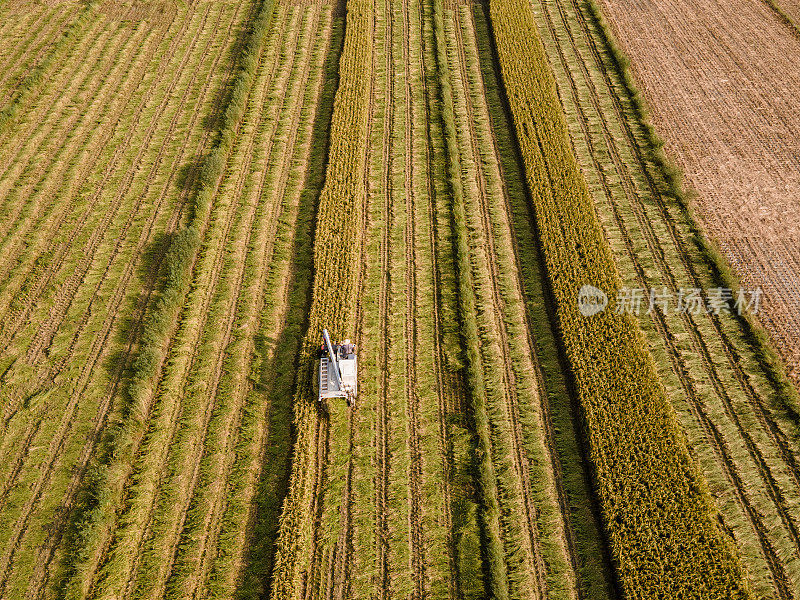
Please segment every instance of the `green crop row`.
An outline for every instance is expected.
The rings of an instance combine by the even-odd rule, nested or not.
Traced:
[[[589,283],[614,298],[622,283],[570,144],[563,112],[530,5],[524,0],[490,0],[490,13],[502,74],[531,193],[537,229],[556,306],[556,314],[584,416],[596,486],[620,584],[628,598],[676,597],[705,599],[751,597],[751,591],[732,544],[716,523],[716,512],[706,486],[690,456],[673,411],[637,323],[631,317],[608,310],[587,318],[578,313],[578,289]]]
[[[437,60],[441,106],[448,174],[450,186],[454,250],[460,326],[465,350],[465,373],[474,432],[474,467],[477,477],[483,548],[483,553],[488,564],[487,583],[493,597],[501,600],[509,598],[509,582],[502,533],[500,503],[491,445],[491,426],[486,405],[486,393],[483,368],[480,352],[480,339],[476,317],[477,313],[470,254],[464,192],[461,175],[461,167],[452,84],[445,40],[444,5],[442,0],[434,0],[434,24],[437,41]]]
[[[312,549],[312,526],[311,511],[315,473],[318,412],[313,387],[314,365],[323,327],[327,328],[335,340],[344,337],[354,329],[357,283],[360,270],[362,224],[366,194],[364,185],[370,81],[372,73],[373,6],[371,0],[350,0],[347,4],[346,34],[339,67],[339,84],[334,104],[326,180],[319,201],[314,247],[314,280],[308,329],[300,354],[294,403],[296,438],[290,483],[279,527],[273,578],[273,600],[298,598],[310,562]]]

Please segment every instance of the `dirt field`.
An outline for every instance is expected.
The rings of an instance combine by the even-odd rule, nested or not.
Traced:
[[[796,25],[800,26],[800,1],[796,0],[778,0],[777,4],[780,8]]]
[[[800,87],[800,38],[767,4],[756,0],[679,0],[626,2],[601,0],[605,13],[633,64],[634,71],[651,106],[656,127],[667,138],[667,150],[685,171],[688,182],[699,194],[697,201],[699,217],[742,277],[745,288],[761,287],[764,292],[762,319],[797,382],[800,378],[800,159],[800,112],[796,106]]]

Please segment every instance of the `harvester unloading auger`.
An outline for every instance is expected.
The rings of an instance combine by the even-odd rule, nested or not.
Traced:
[[[345,398],[350,407],[354,404],[357,393],[357,365],[356,346],[347,339],[342,343],[332,344],[328,331],[324,328],[323,333],[324,343],[322,347],[319,366],[319,392],[318,401],[328,398]]]

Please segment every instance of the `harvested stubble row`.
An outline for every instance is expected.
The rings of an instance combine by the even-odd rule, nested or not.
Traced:
[[[556,303],[558,319],[585,418],[591,458],[596,471],[597,487],[620,582],[626,595],[632,598],[674,597],[703,599],[751,597],[750,589],[732,543],[718,526],[710,495],[691,458],[639,326],[630,316],[607,311],[586,319],[577,312],[576,296],[580,287],[589,282],[614,297],[621,285],[613,258],[571,147],[563,112],[530,4],[515,0],[491,0],[490,11],[503,76],[526,169],[526,175],[535,207],[537,226]]]
[[[96,540],[89,540],[90,558],[99,553],[96,566],[79,564],[71,587],[79,597],[81,581],[95,581],[92,593],[99,598],[129,594],[136,598],[231,597],[240,587],[244,560],[256,564],[248,569],[247,590],[262,588],[268,566],[245,556],[254,537],[248,526],[257,520],[255,501],[260,479],[281,480],[290,441],[284,423],[288,415],[272,403],[281,386],[275,355],[292,362],[283,347],[294,348],[298,315],[305,313],[305,294],[294,293],[294,275],[306,266],[296,253],[304,244],[315,190],[307,190],[311,170],[320,168],[320,154],[311,148],[318,125],[315,116],[325,82],[325,63],[332,30],[332,6],[325,4],[301,6],[263,4],[253,24],[215,153],[210,154],[200,192],[205,203],[196,213],[197,246],[185,248],[185,272],[172,265],[183,279],[170,294],[178,306],[160,305],[161,319],[177,308],[174,330],[163,326],[150,334],[168,332],[167,340],[154,340],[166,351],[156,376],[148,375],[148,362],[140,362],[132,398],[142,402],[127,409],[138,410],[116,445],[125,449],[101,468],[112,475],[108,492],[128,498],[123,511],[105,517]],[[265,464],[263,449],[268,439],[279,460]]]
[[[25,107],[0,138],[2,210],[12,218],[1,223],[14,233],[2,238],[2,370],[2,468],[0,595],[7,597],[44,594],[57,578],[56,564],[64,558],[66,521],[75,503],[82,476],[98,448],[97,442],[120,395],[122,372],[141,328],[141,313],[157,282],[141,265],[161,265],[161,239],[176,228],[197,173],[179,177],[179,168],[207,149],[211,139],[204,121],[218,119],[220,93],[231,72],[230,52],[235,32],[250,15],[247,4],[202,3],[167,14],[157,28],[147,21],[131,19],[127,11],[112,19],[100,13],[96,4],[85,7],[85,17],[62,42],[50,46],[51,59],[38,62],[43,78],[24,96]]]

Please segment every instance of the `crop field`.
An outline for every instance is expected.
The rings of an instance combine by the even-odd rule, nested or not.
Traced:
[[[764,27],[758,44],[743,41],[740,15],[723,15],[705,0],[691,19],[679,0],[625,10],[614,0],[273,0],[168,2],[164,0],[6,0],[0,11],[0,600],[207,599],[337,600],[394,598],[467,600],[800,599],[800,401],[790,375],[797,375],[797,248],[791,203],[796,157],[792,18],[794,0],[741,2]],[[730,312],[679,313],[659,306],[636,317],[608,309],[586,317],[577,310],[580,286],[595,285],[613,298],[626,287],[678,292],[739,284],[765,289],[760,321]],[[355,397],[317,400],[322,328],[357,345],[359,391]],[[674,156],[699,196],[684,193],[669,157]],[[669,138],[662,150],[636,82],[654,107],[654,128]],[[658,43],[676,56],[658,72]],[[679,48],[692,46],[708,53],[692,62]],[[729,160],[713,164],[710,153],[724,151]],[[664,105],[677,92],[683,108]],[[735,129],[733,113],[750,127]]]
[[[798,499],[797,452],[792,420],[782,405],[783,393],[730,314],[693,316],[661,311],[642,321],[664,381],[720,509],[725,527],[731,531],[747,563],[757,591],[767,597],[793,597],[798,591],[797,569],[800,550],[796,543],[797,520],[793,509]],[[544,0],[537,5],[537,19],[544,35],[569,120],[574,143],[623,276],[629,287],[652,288],[711,288],[717,283],[693,237],[692,225],[678,202],[669,194],[669,184],[649,157],[647,132],[635,124],[636,108],[616,67],[602,30],[588,2]]]
[[[800,66],[794,58],[800,51],[800,35],[765,2],[747,0],[724,4],[713,0],[691,3],[682,1],[649,3],[634,11],[617,2],[603,0],[600,4],[630,58],[636,75],[652,107],[654,123],[666,138],[666,148],[686,174],[687,181],[697,192],[697,214],[711,237],[716,241],[747,287],[763,289],[764,297],[762,319],[796,382],[800,376],[800,297],[797,293],[798,283],[800,221],[796,210],[800,181],[797,110],[794,101],[800,88]],[[775,5],[796,10],[796,3],[777,1]],[[691,56],[683,50],[690,44],[694,50]]]
[[[298,540],[301,525],[284,532],[287,545],[300,546],[306,557],[286,555],[275,591],[275,597],[396,597],[485,597],[488,588],[505,597],[576,597],[576,561],[557,486],[557,461],[542,414],[543,382],[527,375],[539,372],[528,327],[520,269],[516,261],[510,200],[497,208],[487,204],[490,193],[506,196],[498,147],[491,131],[475,29],[470,6],[447,7],[429,2],[387,2],[374,5],[372,58],[373,76],[362,98],[353,98],[352,111],[366,111],[367,126],[361,143],[364,161],[357,175],[363,182],[363,218],[353,234],[362,240],[360,273],[350,280],[355,292],[343,298],[349,309],[333,304],[321,309],[333,313],[347,309],[363,359],[356,410],[333,406],[320,416],[305,408],[298,418],[310,421],[308,466],[294,477],[305,478],[313,493],[302,516],[308,537]],[[466,315],[458,301],[457,262],[466,264],[471,303],[481,314],[479,323],[471,323],[470,352],[476,363],[466,379],[454,372],[459,357],[453,320],[475,319],[473,308]],[[458,163],[459,208],[451,206],[446,155],[452,148]],[[449,103],[437,104],[436,76],[442,68],[453,81]],[[491,554],[486,574],[480,560],[480,520]],[[479,465],[470,465],[473,448],[485,448],[486,456]],[[450,111],[450,132],[442,126],[440,110]],[[357,252],[345,238],[342,253]],[[474,413],[474,423],[465,423],[464,413]],[[477,394],[466,394],[466,385],[475,386]]]

